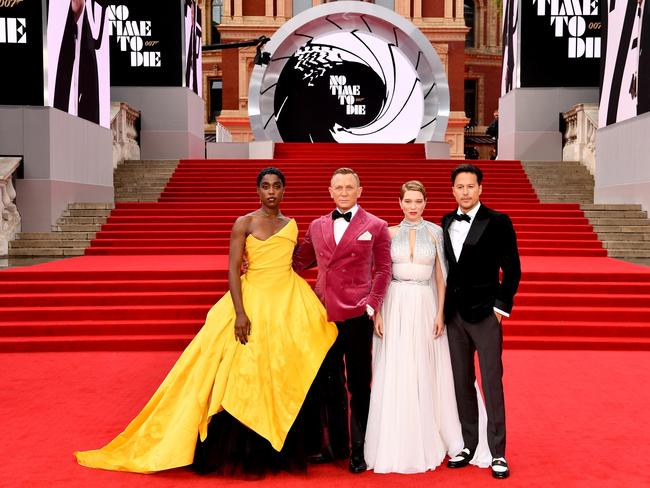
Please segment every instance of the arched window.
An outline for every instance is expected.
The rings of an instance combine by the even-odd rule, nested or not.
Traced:
[[[465,46],[470,48],[475,47],[475,4],[474,0],[464,0],[464,13],[465,25],[470,28],[469,32],[467,33],[465,42]]]

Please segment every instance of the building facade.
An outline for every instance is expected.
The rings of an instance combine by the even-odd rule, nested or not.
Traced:
[[[452,157],[462,157],[464,153],[464,133],[468,125],[481,132],[492,120],[500,96],[501,56],[500,0],[365,0],[391,9],[412,21],[431,42],[446,69],[449,82],[451,110],[446,138],[451,146]],[[235,141],[252,141],[247,109],[249,80],[252,72],[255,47],[245,48],[205,50],[203,54],[203,92],[206,105],[205,128],[206,134],[214,133],[217,121],[229,130]],[[235,43],[255,39],[262,35],[270,37],[282,24],[295,15],[311,7],[327,2],[327,0],[202,0],[204,45]]]

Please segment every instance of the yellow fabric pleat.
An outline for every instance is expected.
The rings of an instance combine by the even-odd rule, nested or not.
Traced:
[[[234,337],[234,308],[229,293],[216,303],[208,313],[205,324],[180,357],[154,395],[126,429],[102,449],[75,453],[78,462],[85,466],[104,469],[148,473],[192,464],[197,438],[205,439],[210,418],[224,409],[242,423],[269,441],[276,451],[281,449],[321,363],[336,337],[336,325],[327,321],[325,310],[306,282],[292,271],[291,262],[298,232],[296,222],[292,219],[284,228],[263,242],[249,235],[246,241],[246,254],[249,264],[248,272],[242,278],[242,291],[245,310],[251,322],[251,332],[247,346],[240,344]]]

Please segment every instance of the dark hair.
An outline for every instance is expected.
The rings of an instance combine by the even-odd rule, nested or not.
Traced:
[[[259,172],[257,176],[257,187],[261,187],[262,180],[266,175],[271,174],[278,176],[281,182],[283,187],[285,186],[285,177],[283,173],[279,169],[275,167],[266,167]]]
[[[451,181],[454,185],[456,177],[459,173],[471,173],[476,175],[477,181],[480,186],[482,184],[483,174],[480,168],[474,165],[470,164],[461,164],[454,169],[451,174]]]

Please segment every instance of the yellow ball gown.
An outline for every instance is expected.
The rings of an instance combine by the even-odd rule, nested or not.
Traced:
[[[249,264],[247,272],[242,278],[243,303],[251,324],[251,332],[247,345],[240,344],[234,337],[235,308],[228,292],[209,311],[204,325],[182,354],[151,399],[120,435],[99,450],[74,452],[80,465],[101,469],[148,473],[189,465],[193,462],[197,439],[205,440],[211,417],[224,410],[241,423],[267,440],[276,451],[280,451],[325,355],[336,339],[337,331],[335,324],[327,321],[326,311],[308,284],[292,270],[292,256],[298,234],[297,223],[292,219],[280,231],[263,241],[249,234],[245,242],[245,255]]]

